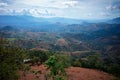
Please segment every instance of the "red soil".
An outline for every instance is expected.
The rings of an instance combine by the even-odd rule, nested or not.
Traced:
[[[71,67],[67,69],[66,70],[69,77],[69,80],[115,80],[115,77],[107,73],[100,71],[92,69],[83,68],[77,67]],[[27,72],[26,76],[22,76],[22,72],[20,73],[22,77],[18,80],[45,80],[44,75],[46,72],[47,74],[46,67],[43,65],[39,66],[33,66],[31,67],[31,71],[34,70],[39,70],[40,72],[40,74],[38,74],[39,78],[38,78],[31,72]]]
[[[76,67],[72,67],[68,69],[67,68],[67,72],[68,74],[70,79],[68,80],[116,80],[114,79],[116,78],[111,75],[107,73],[100,71],[91,69],[83,68]]]

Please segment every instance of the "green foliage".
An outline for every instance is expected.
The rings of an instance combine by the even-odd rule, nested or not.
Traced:
[[[81,61],[80,59],[75,59],[72,61],[72,65],[76,67],[81,67],[82,66]]]
[[[91,55],[93,56],[89,56],[88,55],[87,60],[89,67],[95,68],[99,68],[102,64],[100,63],[102,63],[102,59],[101,59],[100,55]]]
[[[7,41],[8,40],[2,39],[0,39],[0,46],[1,44],[0,49],[0,80],[17,80],[18,78],[17,71],[21,68],[23,61],[23,55],[22,57],[23,50],[16,47],[10,46]]]
[[[48,58],[49,56],[53,54],[52,52],[39,50],[38,51],[35,50],[29,51],[28,55],[31,60],[32,64],[38,63],[37,64],[41,63],[41,64],[45,62]]]
[[[67,67],[71,66],[71,56],[59,53],[54,55],[57,59],[57,61],[61,63],[61,65],[62,63],[64,68],[69,68]]]
[[[108,72],[113,74],[119,77],[120,73],[120,65],[116,64],[112,64],[108,66],[107,65],[107,70]]]
[[[119,77],[120,73],[120,65],[115,63],[111,63],[111,58],[103,61],[100,55],[101,54],[93,54],[95,55],[90,55],[85,58],[81,58],[73,59],[72,62],[72,66],[83,67],[87,68],[98,69],[112,74],[118,77]]]
[[[103,69],[103,63],[102,59],[99,54],[95,54],[97,55],[91,55],[86,58],[86,59],[81,61],[82,67],[92,68],[101,69],[99,70]]]
[[[59,54],[55,54],[57,55],[50,56],[50,58],[45,62],[48,68],[49,70],[50,68],[50,75],[53,79],[54,80],[66,80],[66,76],[67,76],[66,72],[64,68],[66,68],[70,66],[70,60],[69,56],[65,55],[61,54],[63,55]]]

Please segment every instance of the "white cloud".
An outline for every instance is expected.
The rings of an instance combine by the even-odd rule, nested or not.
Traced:
[[[16,4],[20,5],[20,4],[28,6],[34,6],[41,7],[45,7],[58,8],[66,8],[75,6],[75,3],[76,5],[78,1],[62,0],[18,0],[20,1],[16,0],[14,2],[15,6]]]
[[[0,0],[0,8],[2,8],[5,10],[0,10],[0,14],[10,14],[17,15],[15,14],[20,15],[30,15],[40,17],[38,16],[43,17],[48,17],[46,16],[51,17],[49,16],[54,17],[60,17],[77,18],[86,18],[90,19],[97,18],[95,19],[99,18],[97,19],[101,18],[105,18],[108,17],[109,14],[112,14],[109,16],[113,17],[118,16],[116,15],[120,14],[120,6],[117,4],[119,0]],[[103,12],[105,13],[102,13]]]
[[[67,5],[69,7],[75,7],[76,6],[78,2],[76,1],[67,1],[62,3],[63,5]]]
[[[120,4],[118,5],[110,5],[105,8],[108,10],[114,10],[118,11],[119,10],[120,12]]]
[[[0,3],[0,7],[4,7],[9,5],[6,3],[2,3],[4,2]]]
[[[102,12],[98,15],[103,16],[110,16],[110,13]]]

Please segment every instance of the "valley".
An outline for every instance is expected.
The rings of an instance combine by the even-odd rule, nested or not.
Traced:
[[[65,61],[62,61],[62,59],[66,61],[66,60],[70,59],[71,60],[65,63],[69,63],[70,63],[69,67],[66,72],[70,76],[70,80],[93,80],[94,77],[98,80],[115,80],[115,76],[119,77],[118,76],[120,72],[120,53],[119,55],[120,49],[120,24],[118,20],[119,18],[111,20],[105,21],[96,22],[90,21],[69,19],[57,18],[35,18],[28,16],[0,16],[3,21],[0,21],[0,38],[1,42],[0,45],[3,45],[0,47],[4,54],[8,48],[8,53],[13,51],[14,51],[12,47],[16,47],[15,50],[15,53],[17,49],[19,54],[20,55],[15,55],[18,57],[14,58],[23,65],[22,66],[19,71],[21,71],[23,74],[26,69],[31,68],[30,70],[26,71],[27,72],[28,72],[27,76],[25,77],[24,78],[28,79],[30,75],[31,79],[31,80],[35,80],[32,78],[36,77],[29,71],[36,67],[40,68],[38,67],[41,65],[47,65],[46,62],[51,56],[58,57],[58,58],[54,60],[61,61],[60,63],[61,65],[57,66],[59,68],[62,64],[62,68],[64,67],[63,62]],[[28,60],[28,63],[24,63],[19,61],[22,60]],[[44,77],[42,73],[41,75],[42,79]],[[18,80],[24,80],[23,78],[21,79]],[[23,66],[26,66],[27,64],[27,68]],[[98,69],[96,70],[91,70],[93,69]],[[5,42],[4,44],[4,40],[5,38]],[[4,62],[3,65],[5,65]],[[74,22],[72,23],[69,22]],[[21,57],[20,59],[18,58]],[[50,67],[49,70],[51,69]],[[90,74],[93,73],[92,75]],[[81,76],[83,75],[84,77]],[[77,77],[80,76],[79,78]]]

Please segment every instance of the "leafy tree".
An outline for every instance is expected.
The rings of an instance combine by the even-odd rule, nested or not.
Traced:
[[[120,65],[116,64],[112,64],[108,66],[107,67],[107,71],[115,75],[116,76],[118,76],[120,78],[119,74],[120,76]]]
[[[6,39],[0,38],[0,80],[17,80],[18,78],[17,71],[21,68],[23,60],[22,54],[23,50],[16,47],[14,47],[9,44],[7,43],[9,43]]]
[[[94,68],[101,69],[103,67],[103,63],[101,58],[99,54],[95,54],[97,55],[92,55],[87,57],[87,61],[90,68]]]
[[[37,50],[31,50],[33,51],[29,51],[28,55],[31,60],[32,64],[38,63],[37,64],[40,62],[41,64],[45,62],[52,53],[48,51],[44,51],[40,50],[36,51]]]
[[[81,67],[82,66],[81,61],[80,59],[76,59],[72,61],[72,65],[76,67]]]
[[[50,56],[50,57],[46,62],[47,68],[51,70],[50,71],[49,78],[51,76],[53,80],[65,80],[67,75],[65,69],[63,68],[66,68],[70,66],[70,61],[69,56],[65,55],[61,54],[63,55],[61,55],[55,54],[57,55]]]
[[[104,70],[104,66],[103,61],[100,55],[101,54],[93,54],[95,55],[90,55],[83,60],[81,60],[82,67],[90,68],[94,68],[102,70]]]

